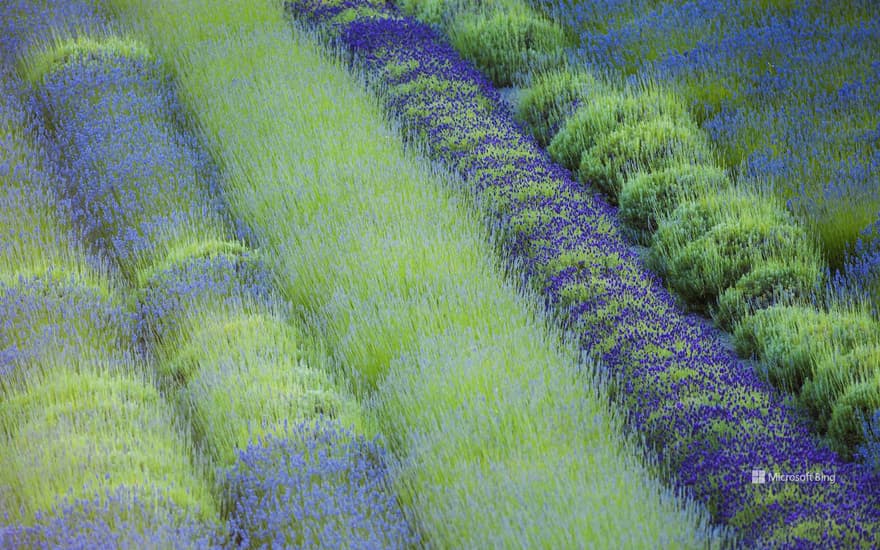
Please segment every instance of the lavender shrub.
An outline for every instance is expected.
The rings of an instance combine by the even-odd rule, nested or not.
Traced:
[[[316,421],[295,426],[282,438],[271,435],[241,451],[236,465],[228,472],[226,482],[236,496],[230,518],[231,534],[241,548],[345,548],[358,549],[410,547],[419,540],[407,527],[399,508],[385,488],[384,450],[374,442],[370,442],[333,422]]]

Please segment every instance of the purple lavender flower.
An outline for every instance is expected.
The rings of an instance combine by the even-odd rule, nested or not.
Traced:
[[[230,506],[230,535],[240,548],[401,548],[417,544],[419,539],[406,523],[397,504],[389,494],[382,448],[332,423],[316,423],[295,425],[283,438],[270,436],[240,452],[238,462],[228,471],[226,481],[234,498]]]
[[[0,527],[0,547],[44,549],[66,548],[72,550],[165,548],[174,549],[219,548],[218,534],[213,532],[202,523],[186,516],[185,512],[162,497],[156,499],[139,495],[138,491],[123,487],[86,499],[67,499],[61,503],[49,514],[39,517],[33,526],[21,526],[17,525]]]

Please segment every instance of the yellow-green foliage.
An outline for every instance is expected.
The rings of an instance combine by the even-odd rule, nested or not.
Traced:
[[[694,127],[684,104],[669,92],[655,87],[646,87],[642,89],[628,88],[622,91],[610,88],[591,97],[581,105],[565,123],[549,144],[548,150],[555,160],[573,171],[578,169],[585,151],[589,150],[599,138],[624,127],[634,127],[643,122],[667,117],[674,123],[689,127]]]
[[[530,9],[520,5],[515,9],[481,9],[459,13],[450,24],[447,30],[451,43],[462,55],[471,61],[499,87],[509,86],[519,81],[519,75],[526,75],[542,66],[558,66],[564,58],[564,50],[569,44],[563,28]]]
[[[76,373],[69,364],[54,369],[51,375],[33,378],[33,386],[5,396],[0,405],[1,450],[0,494],[11,521],[30,523],[37,512],[47,512],[63,497],[88,498],[107,489],[124,486],[138,489],[147,500],[156,492],[165,494],[171,501],[186,510],[200,510],[206,519],[216,514],[207,485],[196,475],[191,462],[192,449],[178,430],[166,403],[146,379],[136,373],[143,369],[143,365],[125,365],[107,371],[105,365],[80,364]]]
[[[880,343],[880,329],[869,313],[839,309],[820,311],[811,306],[789,306],[780,304],[757,312],[744,318],[735,326],[734,341],[738,351],[744,355],[756,355],[766,366],[770,380],[778,387],[788,392],[797,392],[808,378],[812,378],[819,363],[826,358],[843,354],[859,345],[875,345]]]
[[[403,11],[411,15],[428,24],[439,27],[453,19],[459,12],[468,7],[468,4],[474,5],[463,0],[400,0],[397,4]]]
[[[852,387],[871,380],[880,368],[880,344],[859,345],[850,351],[840,354],[831,354],[819,359],[816,365],[813,377],[804,383],[800,401],[815,419],[820,430],[826,431],[836,401]]]
[[[671,214],[683,200],[697,196],[719,192],[730,185],[730,181],[725,171],[711,164],[695,163],[686,161],[675,163],[659,170],[639,171],[631,175],[626,181],[618,198],[623,229],[631,238],[642,244],[648,245],[658,225],[658,220]]]
[[[69,62],[120,56],[134,59],[138,58],[148,60],[152,58],[152,54],[144,44],[129,37],[110,32],[103,35],[94,34],[78,36],[68,33],[54,34],[40,42],[38,46],[34,46],[19,61],[19,71],[23,78],[32,83],[37,83],[47,74],[62,67]]]
[[[371,416],[390,442],[395,487],[427,541],[439,547],[546,546],[563,548],[593,545],[653,546],[661,539],[683,547],[708,545],[717,540],[706,535],[705,517],[691,502],[679,500],[662,488],[643,466],[641,453],[622,436],[620,423],[602,392],[577,379],[575,355],[541,319],[535,299],[523,300],[492,259],[494,251],[474,212],[447,190],[429,163],[406,151],[400,136],[383,118],[376,99],[366,94],[358,79],[333,62],[297,31],[292,34],[279,9],[242,0],[222,4],[228,14],[245,5],[269,21],[258,30],[232,16],[219,25],[214,2],[195,0],[177,3],[119,0],[114,3],[131,21],[145,21],[145,33],[175,70],[186,101],[225,172],[224,182],[231,207],[257,232],[286,298],[305,313],[312,332],[323,336],[334,359],[365,381],[360,390],[372,400]]]
[[[453,46],[465,57],[472,62],[498,86],[508,86],[522,83],[522,78],[542,67],[555,67],[563,62],[565,48],[575,43],[562,26],[548,19],[524,3],[514,0],[500,0],[491,2],[459,0],[404,0],[398,4],[403,11],[445,32]]]
[[[864,442],[863,419],[871,415],[880,408],[880,369],[875,369],[874,374],[864,382],[850,386],[844,395],[835,402],[831,419],[828,424],[828,437],[832,448],[836,451],[845,459],[851,460],[857,447]]]
[[[582,153],[578,169],[579,181],[597,185],[609,198],[612,203],[616,203],[620,193],[630,175],[640,171],[654,172],[676,164],[705,162],[710,160],[709,146],[701,131],[694,126],[682,124],[668,116],[661,116],[632,124],[623,124],[608,132],[602,132],[595,136],[592,145]]]
[[[752,269],[772,259],[781,263],[802,262],[819,264],[820,256],[816,246],[811,242],[804,230],[791,217],[782,205],[772,198],[746,188],[732,187],[716,194],[707,194],[693,201],[684,202],[669,216],[662,220],[653,240],[649,258],[649,265],[668,280],[670,285],[690,303],[698,305],[710,303]]]
[[[168,242],[167,249],[142,260],[144,267],[136,271],[134,282],[139,289],[148,286],[153,278],[169,269],[188,261],[199,258],[212,258],[222,254],[232,257],[246,253],[249,249],[243,243],[233,240],[216,237],[223,232],[218,226],[218,220],[212,218],[204,231],[204,235],[200,237],[185,233],[178,239]]]
[[[786,258],[782,261],[775,260],[757,265],[739,279],[735,285],[726,290],[719,296],[717,307],[712,308],[712,316],[724,330],[732,330],[736,322],[755,311],[772,306],[776,303],[786,303],[803,302],[809,299],[810,292],[815,289],[823,274],[822,265],[815,259],[794,258]]]
[[[829,311],[818,311],[809,306],[789,306],[777,305],[745,317],[736,327],[735,338],[739,351],[755,354],[764,363],[771,381],[783,389],[799,395],[797,401],[813,418],[819,431],[827,434],[831,447],[849,460],[858,446],[864,442],[862,419],[871,415],[880,405],[880,328],[870,314],[862,311],[833,308]]]
[[[577,70],[564,66],[536,76],[530,86],[523,91],[517,104],[517,115],[520,121],[524,122],[541,146],[547,146],[565,121],[576,109],[579,104],[588,102],[596,95],[603,91],[604,85],[590,73],[584,70]]]

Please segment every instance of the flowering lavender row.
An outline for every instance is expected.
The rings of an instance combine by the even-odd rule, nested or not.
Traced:
[[[169,256],[184,254],[191,248],[193,253],[210,253],[192,248],[206,242],[217,242],[221,248],[226,240],[219,205],[210,201],[205,157],[198,155],[191,137],[173,130],[175,122],[170,86],[161,77],[155,62],[101,53],[82,55],[45,75],[39,85],[38,96],[47,107],[58,148],[63,152],[60,163],[71,187],[62,193],[71,200],[75,223],[84,231],[88,242],[114,259],[128,278],[140,283]]]
[[[230,224],[214,184],[216,176],[191,134],[181,131],[180,109],[157,64],[146,60],[98,51],[68,58],[42,77],[39,95],[48,112],[71,186],[67,189],[77,221],[96,248],[110,255],[139,290],[138,333],[191,422],[212,466],[221,470],[247,459],[247,453],[236,454],[260,437],[274,436],[293,449],[303,443],[282,438],[304,436],[286,429],[286,425],[326,418],[360,430],[360,411],[353,398],[335,387],[330,375],[304,359],[299,333],[287,324],[284,308],[276,296],[266,266],[238,235],[229,234]],[[372,477],[344,483],[337,479],[334,491],[316,499],[324,513],[309,523],[294,522],[293,503],[265,500],[251,511],[232,494],[222,494],[227,510],[272,517],[278,539],[313,544],[336,537],[357,546],[401,546],[410,532],[378,468],[364,472]],[[252,475],[283,481],[276,489],[291,499],[307,487],[277,462],[263,461],[253,466]],[[230,544],[240,545],[266,537],[258,523],[230,517]],[[385,504],[379,514],[367,509],[377,499]],[[361,466],[350,464],[353,473]]]
[[[204,549],[216,544],[211,531],[195,521],[175,519],[183,515],[175,504],[166,502],[163,497],[157,498],[160,514],[153,512],[154,503],[125,488],[120,488],[91,498],[67,499],[50,515],[40,517],[34,526],[22,526],[0,527],[0,545],[4,548],[28,548],[36,550],[48,550],[62,548],[73,550],[110,550],[156,548],[175,548]]]
[[[213,507],[205,481],[191,465],[185,437],[165,411],[164,402],[147,379],[130,345],[134,323],[106,266],[87,255],[63,216],[67,211],[51,190],[59,175],[47,158],[48,136],[41,133],[36,114],[21,99],[24,89],[4,64],[0,69],[0,194],[0,220],[4,227],[2,257],[3,280],[0,284],[0,532],[0,547],[97,547],[108,544],[121,548],[139,548],[157,543],[176,548],[201,546],[210,532]]]
[[[389,9],[352,1],[334,5],[307,1],[286,3],[294,14],[316,22],[333,21],[334,36],[379,80],[387,106],[422,140],[433,157],[443,159],[461,172],[477,191],[478,198],[508,234],[507,248],[513,256],[523,260],[532,279],[565,322],[579,333],[583,345],[619,377],[616,391],[632,412],[631,423],[655,447],[680,484],[709,506],[717,520],[738,527],[746,542],[776,545],[871,545],[880,530],[880,508],[877,497],[880,480],[858,465],[844,463],[833,453],[819,446],[803,424],[786,409],[777,395],[719,341],[717,333],[700,319],[683,314],[659,280],[646,270],[620,234],[615,210],[574,183],[512,121],[489,84],[430,29]],[[822,472],[834,476],[835,483],[775,486],[752,483],[752,470],[783,472]]]

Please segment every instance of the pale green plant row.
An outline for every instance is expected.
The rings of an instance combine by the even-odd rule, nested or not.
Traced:
[[[0,300],[5,317],[0,325],[0,349],[7,351],[0,373],[0,522],[30,526],[37,516],[59,513],[59,506],[71,499],[87,499],[123,488],[160,514],[161,502],[179,507],[194,517],[209,519],[216,515],[203,469],[196,463],[189,435],[168,412],[168,405],[154,386],[150,367],[134,355],[125,326],[114,322],[113,310],[125,314],[126,288],[103,261],[89,260],[67,221],[59,215],[52,176],[23,121],[6,115],[16,110],[8,105],[0,109],[0,163],[9,169],[0,174],[0,274]],[[115,502],[122,518],[127,514],[125,502]],[[0,85],[10,95],[9,79]],[[2,68],[2,79],[13,78]]]
[[[286,297],[302,311],[311,331],[322,335],[336,362],[349,367],[365,398],[371,399],[371,418],[391,442],[397,488],[428,540],[440,547],[608,547],[701,546],[718,540],[708,534],[706,513],[691,502],[673,495],[653,478],[637,445],[622,436],[620,421],[592,370],[578,376],[576,354],[543,319],[532,296],[524,300],[503,276],[487,234],[474,211],[453,197],[448,178],[434,173],[426,161],[403,149],[401,135],[383,119],[379,105],[341,66],[321,53],[313,41],[288,27],[279,6],[238,1],[219,4],[197,1],[173,4],[119,0],[111,3],[128,22],[141,27],[149,43],[173,68],[186,102],[224,172],[227,197],[234,211],[257,231]]]

